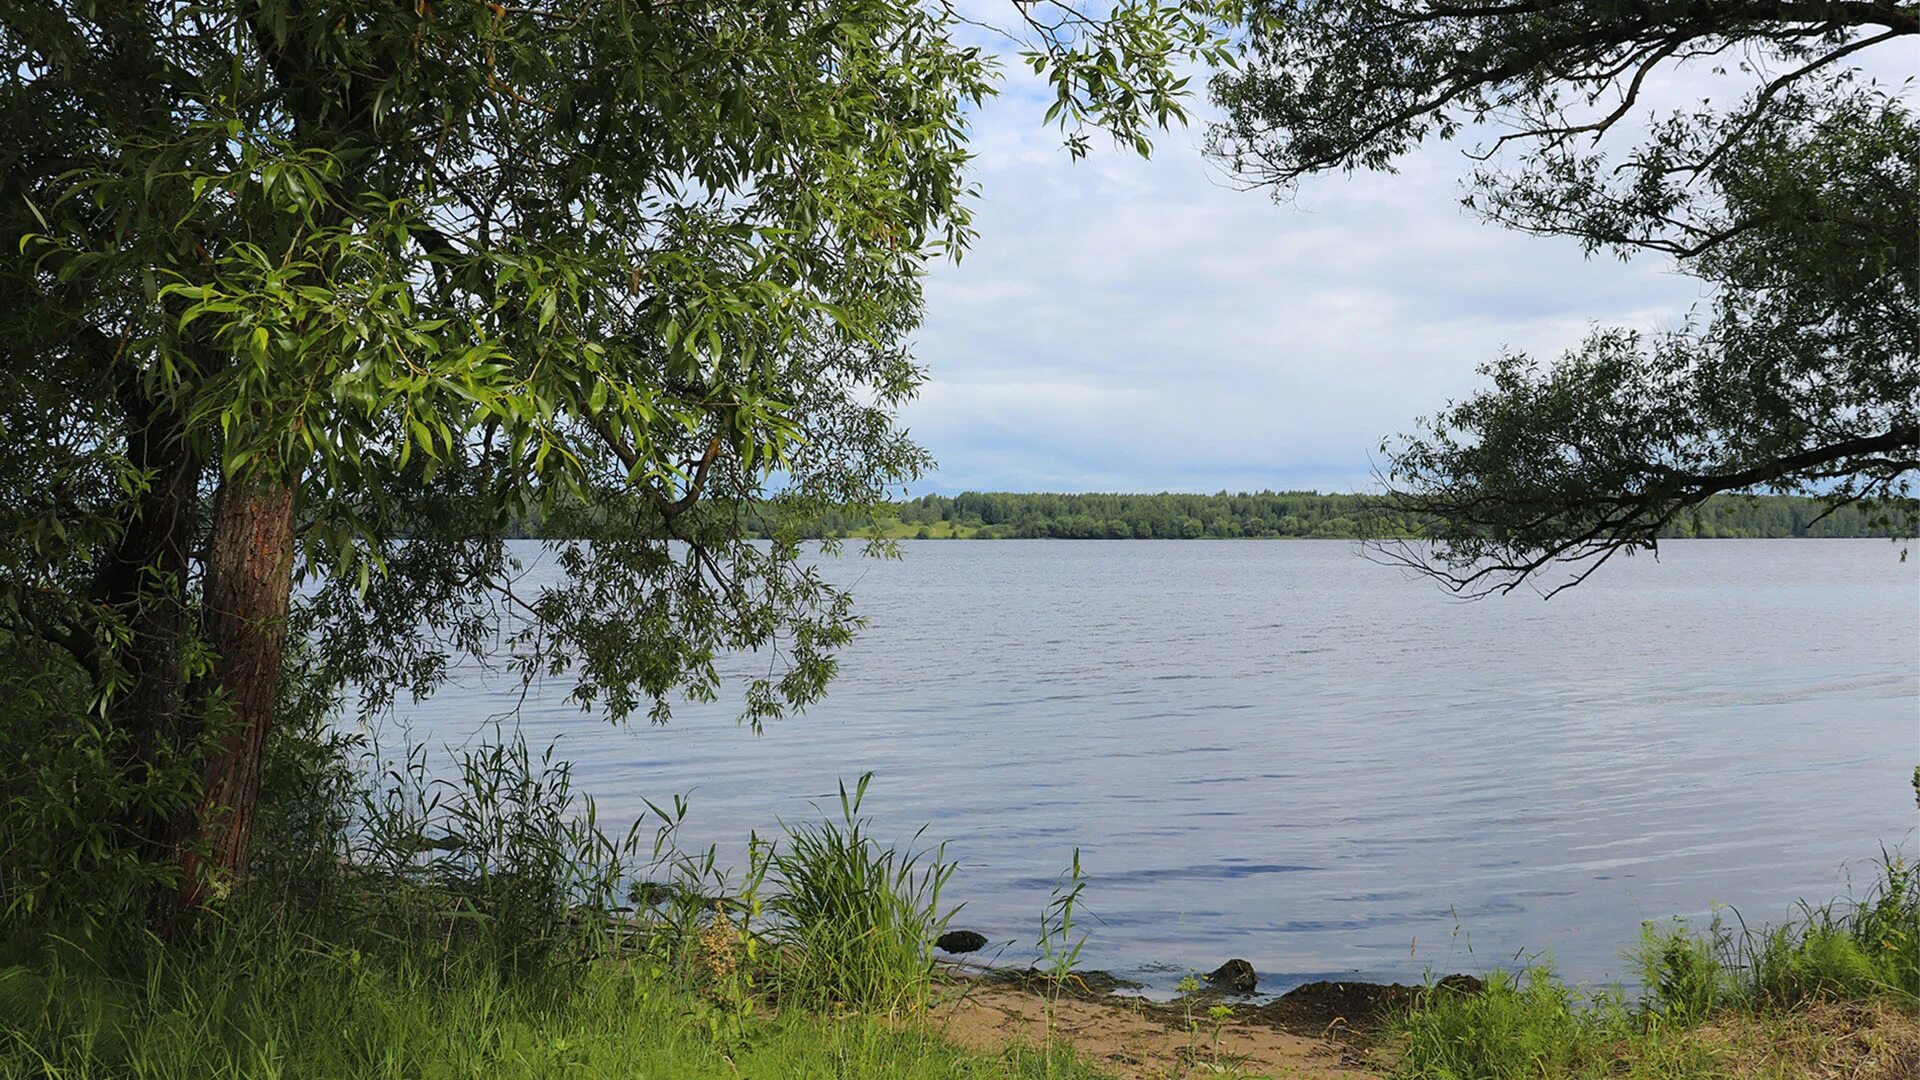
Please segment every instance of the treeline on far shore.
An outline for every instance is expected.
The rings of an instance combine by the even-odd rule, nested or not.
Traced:
[[[957,495],[928,495],[891,505],[877,520],[879,534],[895,539],[1121,539],[1290,538],[1346,539],[1418,537],[1423,521],[1377,496],[1287,492],[1192,494],[1077,494],[968,492]],[[1909,515],[1855,504],[1831,508],[1819,499],[1790,496],[1721,495],[1674,522],[1664,535],[1676,538],[1892,537]],[[784,523],[805,537],[872,535],[876,521],[863,513],[828,510],[811,521]]]
[[[882,505],[875,514],[859,508],[795,508],[777,499],[749,504],[704,504],[689,518],[694,529],[709,515],[734,521],[751,536],[789,535],[803,539],[879,537],[890,539],[1393,539],[1422,537],[1424,520],[1381,496],[1262,491],[1257,493],[1084,494],[967,492],[957,495],[930,495]],[[1661,535],[1668,538],[1892,538],[1907,535],[1906,524],[1920,518],[1920,506],[1852,504],[1832,507],[1818,498],[1771,495],[1720,495],[1674,521]],[[574,508],[560,519],[518,518],[508,527],[509,538],[587,539],[598,534],[601,511]]]

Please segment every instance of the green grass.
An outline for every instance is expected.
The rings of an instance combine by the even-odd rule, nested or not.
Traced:
[[[1578,1078],[1623,1077],[1669,1080],[1718,1077],[1715,1055],[1705,1048],[1689,1044],[1673,1026],[1646,1021],[1616,993],[1585,994],[1561,983],[1548,967],[1536,966],[1518,974],[1496,971],[1488,977],[1485,992],[1467,996],[1438,991],[1408,1017],[1400,1033],[1404,1041],[1400,1075],[1438,1080],[1520,1080],[1524,1078]]]
[[[512,973],[485,953],[366,942],[366,948],[259,924],[219,932],[192,950],[156,947],[120,972],[104,970],[91,951],[55,941],[0,967],[0,1077],[499,1077],[598,1076],[680,1078],[715,1077],[1081,1078],[1092,1075],[1061,1053],[976,1056],[955,1049],[924,1028],[867,1015],[832,1015],[799,1010],[759,1013],[735,1025],[699,986],[644,960],[604,960],[534,975]]]
[[[1777,927],[1734,930],[1719,916],[1704,928],[1678,921],[1662,926],[1648,924],[1635,954],[1643,988],[1635,1000],[1616,990],[1592,992],[1567,987],[1545,966],[1490,974],[1484,994],[1431,991],[1397,1029],[1399,1076],[1413,1080],[1585,1080],[1619,1076],[1641,1080],[1703,1080],[1726,1077],[1787,1078],[1841,1074],[1812,1071],[1837,1054],[1817,1018],[1825,1008],[1870,1006],[1887,1012],[1920,1060],[1920,872],[1891,855],[1883,860],[1878,881],[1862,896],[1802,910],[1799,918]],[[1865,1039],[1861,1053],[1874,1053],[1875,1039]]]
[[[952,870],[936,849],[916,856],[874,843],[858,810],[867,782],[842,795],[838,818],[792,826],[773,844],[756,843],[746,880],[728,881],[712,853],[689,857],[671,846],[685,804],[664,812],[650,862],[635,830],[613,837],[599,831],[591,802],[576,798],[567,766],[513,738],[459,753],[454,775],[437,779],[414,752],[363,783],[319,790],[320,830],[293,830],[291,858],[262,857],[254,882],[219,911],[182,926],[177,940],[163,943],[143,930],[132,899],[77,907],[64,918],[0,904],[0,1078],[294,1077],[977,1078],[1080,1080],[1093,1075],[1061,1046],[980,1056],[942,1042],[926,1020],[933,989],[932,940],[943,924],[939,890]],[[664,871],[675,878],[636,912],[623,909],[628,883]]]
[[[772,923],[765,935],[773,946],[771,970],[776,998],[820,1009],[854,1008],[891,1015],[925,1008],[933,973],[933,944],[954,912],[941,910],[940,892],[956,867],[943,859],[943,851],[896,850],[871,839],[859,810],[872,775],[867,774],[850,793],[843,782],[839,789],[840,819],[788,828],[783,842],[766,853],[765,864]]]
[[[1638,953],[1647,1010],[1676,1021],[1697,1020],[1723,1007],[1753,1010],[1791,1008],[1809,1001],[1888,1000],[1920,1009],[1920,868],[1886,855],[1867,894],[1817,907],[1803,903],[1799,917],[1779,926],[1734,931],[1720,915],[1703,929],[1678,921],[1663,927],[1647,926]]]

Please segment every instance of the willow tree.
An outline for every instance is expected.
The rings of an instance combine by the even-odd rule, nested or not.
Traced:
[[[818,698],[858,618],[786,540],[755,547],[740,518],[768,494],[799,507],[872,504],[927,462],[894,420],[921,377],[905,345],[919,315],[922,266],[967,242],[965,110],[991,91],[991,57],[957,42],[949,9],[899,0],[602,0],[538,7],[462,0],[48,0],[0,9],[0,228],[11,251],[0,284],[0,637],[72,672],[86,702],[58,737],[89,738],[124,778],[189,767],[199,783],[128,788],[110,842],[137,851],[185,908],[244,878],[261,768],[291,634],[332,684],[358,686],[371,705],[433,688],[455,656],[507,654],[524,674],[570,677],[576,698],[617,718],[717,692],[719,654],[765,648],[778,660],[743,688],[753,723]],[[1143,147],[1145,129],[1181,111],[1176,59],[1218,48],[1208,4],[1122,4],[1098,22],[1019,4],[1040,69],[1051,71],[1072,141],[1091,126]],[[500,538],[527,519],[595,542],[560,545],[565,582],[528,593]]]
[[[1432,515],[1434,548],[1400,552],[1467,593],[1510,588],[1558,567],[1556,588],[1581,579],[1617,551],[1653,547],[1662,530],[1718,492],[1810,493],[1834,506],[1863,501],[1898,528],[1920,526],[1908,496],[1920,462],[1920,139],[1905,87],[1876,84],[1862,63],[1909,58],[1920,36],[1920,5],[1870,0],[1801,3],[1575,0],[1511,3],[1298,0],[1257,4],[1248,62],[1212,85],[1227,117],[1212,130],[1210,148],[1250,183],[1285,191],[1314,173],[1387,168],[1423,140],[1467,138],[1476,162],[1465,201],[1493,222],[1534,234],[1575,237],[1591,252],[1670,259],[1712,287],[1706,309],[1673,334],[1602,328],[1554,363],[1506,355],[1485,366],[1489,388],[1439,411],[1416,435],[1387,443],[1387,481],[1402,511]],[[1654,104],[1651,89],[1689,69],[1712,83],[1697,105]]]

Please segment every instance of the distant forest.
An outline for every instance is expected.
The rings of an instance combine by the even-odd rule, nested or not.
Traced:
[[[1089,539],[1306,538],[1343,539],[1419,536],[1420,520],[1396,511],[1380,497],[1293,492],[1193,494],[1069,494],[968,492],[954,496],[930,495],[894,504],[878,523],[881,535],[904,539],[1002,539],[1025,538]],[[1885,512],[1850,504],[1831,511],[1816,498],[1726,495],[1714,497],[1696,512],[1676,520],[1664,536],[1686,538],[1888,537],[1895,535]],[[875,523],[864,515],[829,511],[809,524],[794,523],[801,536],[867,536]]]

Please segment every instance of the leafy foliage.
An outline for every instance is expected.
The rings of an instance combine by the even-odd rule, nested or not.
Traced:
[[[1844,110],[1847,120],[1776,109],[1742,143],[1724,155],[1711,180],[1721,191],[1730,235],[1690,261],[1693,270],[1718,286],[1711,321],[1650,339],[1625,331],[1598,331],[1550,368],[1510,355],[1485,369],[1492,387],[1437,414],[1422,435],[1393,445],[1389,477],[1407,509],[1438,514],[1449,574],[1465,590],[1505,583],[1556,562],[1592,566],[1623,547],[1647,546],[1683,512],[1719,492],[1755,489],[1815,495],[1832,507],[1863,501],[1888,525],[1911,536],[1918,521],[1901,500],[1911,493],[1920,445],[1914,402],[1920,400],[1920,243],[1906,223],[1920,216],[1920,124],[1892,101],[1856,96]]]
[[[261,468],[299,480],[305,572],[332,585],[314,594],[316,648],[338,666],[379,638],[408,638],[415,623],[454,628],[456,644],[476,644],[478,619],[501,604],[501,555],[486,540],[506,511],[560,500],[628,502],[626,543],[574,554],[602,577],[631,576],[651,587],[606,600],[625,612],[649,598],[653,617],[580,619],[525,639],[535,668],[572,654],[648,648],[658,668],[645,693],[712,678],[706,661],[717,647],[759,644],[799,622],[820,591],[778,587],[750,606],[736,581],[788,573],[791,552],[747,557],[721,528],[671,547],[680,514],[708,492],[753,492],[777,468],[795,497],[868,498],[924,461],[885,418],[918,379],[898,342],[918,310],[917,265],[967,238],[961,105],[987,92],[982,57],[946,43],[939,21],[906,4],[856,2],[766,12],[740,5],[595,4],[570,15],[472,7],[366,16],[305,5],[134,5],[93,23],[80,9],[7,25],[9,110],[67,116],[32,145],[64,167],[14,171],[20,207],[9,233],[28,256],[12,285],[48,336],[14,340],[12,368],[123,371],[143,400],[126,418],[99,401],[100,425],[80,441],[110,461],[127,425],[176,416],[179,438],[227,472]],[[125,88],[137,126],[91,100],[104,61],[68,51],[91,34],[143,77]],[[796,666],[814,666],[850,623],[832,610],[797,640]],[[84,548],[71,528],[22,554],[38,560]],[[818,676],[786,684],[788,705],[817,693]],[[454,527],[400,535],[438,510]],[[65,400],[26,398],[25,421]]]
[[[1642,243],[1679,251],[1722,230],[1686,212],[1718,213],[1712,194],[1694,190],[1691,182],[1780,116],[1804,109],[1796,95],[1824,96],[1822,86],[1850,82],[1849,57],[1920,32],[1920,13],[1913,5],[1885,2],[1702,5],[1685,0],[1624,4],[1602,0],[1550,0],[1520,4],[1434,4],[1410,0],[1261,0],[1246,12],[1248,54],[1238,66],[1217,73],[1211,90],[1227,115],[1210,130],[1211,149],[1247,180],[1283,191],[1311,174],[1329,170],[1384,169],[1427,139],[1486,139],[1476,157],[1511,148],[1519,154],[1519,192],[1566,197],[1511,205],[1576,212],[1609,208],[1632,215],[1636,232],[1597,233],[1577,219],[1563,221],[1575,235],[1599,243]],[[1728,106],[1679,113],[1655,127],[1611,176],[1579,171],[1608,134],[1641,126],[1656,77],[1689,64],[1722,65],[1732,57],[1753,87]],[[1516,176],[1490,168],[1476,178],[1484,196],[1505,191]]]
[[[112,932],[142,921],[146,891],[169,881],[169,867],[146,850],[123,843],[120,832],[128,822],[188,805],[194,793],[192,772],[173,759],[136,772],[125,765],[136,752],[130,737],[85,708],[84,682],[36,653],[49,647],[35,642],[0,640],[0,730],[4,730],[11,750],[0,761],[0,926],[63,925],[72,933]]]
[[[1025,45],[1021,58],[1048,81],[1054,93],[1044,118],[1066,132],[1066,147],[1076,159],[1090,149],[1089,128],[1104,130],[1118,143],[1147,156],[1151,149],[1150,130],[1190,119],[1185,102],[1190,76],[1181,74],[1182,65],[1231,66],[1236,54],[1231,32],[1244,16],[1241,0],[1120,0],[1102,5],[1082,5],[1059,0],[1026,0],[1015,5],[1019,27],[999,32]],[[954,10],[951,0],[941,0],[948,11]]]
[[[714,696],[720,652],[768,648],[777,662],[744,689],[754,725],[818,699],[857,621],[845,597],[806,571],[792,542],[754,546],[734,508],[770,495],[792,508],[873,504],[928,463],[894,418],[922,378],[907,349],[927,262],[959,253],[971,236],[965,112],[993,91],[991,56],[957,41],[958,13],[914,0],[812,0],[803,4],[592,0],[563,9],[492,4],[281,0],[58,0],[0,11],[0,118],[19,135],[0,151],[0,306],[0,633],[52,646],[47,660],[83,683],[72,725],[95,724],[133,771],[204,757],[204,799],[185,791],[124,821],[119,845],[212,858],[239,877],[281,656],[285,598],[297,590],[293,639],[326,689],[353,687],[367,712],[433,689],[454,661],[504,656],[524,676],[572,677],[582,706],[665,721],[676,695]],[[1176,62],[1220,50],[1215,4],[1129,3],[1060,25],[1017,5],[1036,64],[1056,77],[1078,148],[1093,126],[1145,151],[1147,130],[1184,116]],[[515,521],[589,513],[597,542],[563,547],[567,582],[526,596],[500,541]],[[235,717],[229,739],[203,742],[223,707]],[[233,594],[209,611],[209,581]]]
[[[1490,387],[1437,413],[1418,435],[1387,443],[1387,478],[1406,512],[1433,515],[1438,550],[1403,549],[1402,557],[1468,594],[1506,588],[1557,568],[1575,582],[1618,550],[1651,547],[1682,513],[1723,491],[1804,493],[1834,506],[1889,503],[1910,493],[1919,448],[1920,350],[1916,350],[1920,136],[1905,98],[1854,70],[1858,55],[1920,35],[1920,10],[1900,3],[1740,4],[1555,2],[1519,5],[1368,3],[1266,3],[1251,24],[1251,62],[1217,77],[1213,88],[1228,117],[1213,129],[1211,148],[1252,182],[1284,189],[1324,170],[1384,169],[1425,138],[1479,138],[1469,206],[1509,228],[1577,238],[1591,251],[1664,254],[1713,287],[1710,312],[1679,331],[1651,337],[1603,328],[1553,365],[1509,355],[1484,368]],[[1643,98],[1658,73],[1736,55],[1747,86],[1734,102],[1656,114]],[[1913,531],[1910,509],[1883,518],[1894,530]],[[1608,152],[1623,130],[1644,132],[1625,152]]]

